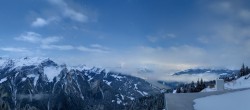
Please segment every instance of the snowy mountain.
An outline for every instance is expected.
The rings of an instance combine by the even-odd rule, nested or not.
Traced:
[[[224,79],[230,77],[234,77],[236,73],[237,74],[239,70],[220,69],[203,69],[197,68],[199,69],[188,69],[183,71],[177,72],[171,75],[170,77],[173,77],[177,79],[179,77],[181,79],[186,79],[184,80],[179,80],[181,81],[175,80],[171,81],[165,80],[158,80],[157,83],[159,83],[163,85],[168,87],[169,88],[174,89],[180,85],[187,83],[185,80],[189,79],[187,78],[193,79],[189,82],[199,80],[197,79],[202,78],[208,81],[213,80],[217,78]]]
[[[51,110],[58,109],[62,110],[66,109],[75,110],[81,110],[85,109],[92,110],[100,110],[109,109],[107,110],[125,109],[129,107],[129,103],[134,100],[141,97],[150,95],[160,93],[159,89],[154,87],[149,83],[142,79],[135,77],[118,73],[95,67],[89,68],[84,65],[72,67],[67,67],[67,65],[60,65],[56,63],[48,58],[27,58],[14,59],[0,58],[0,92],[6,95],[1,95],[0,102],[4,102],[10,109],[19,109],[28,107],[43,110]]]
[[[206,74],[204,73],[216,74],[220,75],[221,74],[232,74],[236,72],[238,72],[238,70],[234,70],[224,69],[189,69],[187,70],[181,71],[173,74],[173,75],[177,75],[190,74]]]

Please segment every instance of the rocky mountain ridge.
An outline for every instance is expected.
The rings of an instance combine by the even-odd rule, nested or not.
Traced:
[[[129,107],[129,103],[134,100],[141,97],[160,93],[160,90],[144,80],[139,78],[114,72],[108,71],[104,69],[93,67],[94,68],[89,68],[83,65],[74,67],[67,67],[67,65],[60,65],[56,63],[48,58],[27,58],[16,59],[0,58],[0,92],[6,95],[1,95],[1,99],[10,109],[35,108],[41,110],[69,110],[67,109],[76,110],[107,110],[126,109],[126,107]]]

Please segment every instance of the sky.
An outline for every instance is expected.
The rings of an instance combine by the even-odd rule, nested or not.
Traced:
[[[186,69],[202,67],[205,68],[222,68],[239,69],[242,64],[250,65],[249,59],[250,57],[250,1],[246,0],[1,0],[0,7],[0,56],[5,57],[17,58],[28,56],[48,57],[62,63],[73,65],[85,64],[91,66],[95,66],[112,69],[118,68],[132,72],[139,69],[146,68],[153,70],[156,75],[160,75]]]

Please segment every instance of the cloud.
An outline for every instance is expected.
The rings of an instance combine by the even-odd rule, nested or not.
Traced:
[[[27,32],[22,34],[18,37],[13,38],[16,40],[28,42],[33,43],[45,44],[49,44],[53,43],[58,42],[63,38],[61,37],[56,36],[48,37],[42,37],[42,35],[34,32]]]
[[[24,41],[32,43],[35,43],[40,42],[41,38],[41,35],[37,33],[33,32],[27,32],[22,34],[18,37],[13,38],[16,40]]]
[[[59,8],[61,12],[64,17],[69,18],[72,20],[79,22],[86,22],[88,21],[88,17],[84,14],[80,12],[75,10],[68,5],[64,0],[49,0],[49,2],[59,7]]]
[[[212,10],[214,14],[217,14],[217,16],[224,16],[224,21],[228,22],[232,22],[230,24],[234,22],[240,22],[238,21],[246,23],[248,22],[249,25],[250,13],[250,11],[248,7],[243,4],[247,4],[249,3],[244,3],[248,1],[241,0],[235,1],[231,0],[227,1],[221,1],[211,2],[210,5],[210,10]]]
[[[50,49],[63,50],[72,50],[76,47],[74,47],[70,45],[41,45],[41,48],[44,49]]]
[[[249,61],[247,62],[250,57],[249,45],[250,39],[250,9],[244,4],[248,4],[241,0],[237,1],[230,0],[232,1],[221,2],[223,1],[218,1],[210,3],[209,6],[213,6],[212,8],[208,8],[208,12],[211,17],[216,18],[211,21],[205,21],[210,23],[209,24],[203,25],[200,26],[208,28],[202,32],[207,34],[200,34],[202,35],[196,39],[201,43],[202,43],[202,47],[205,47],[208,55],[204,56],[204,59],[207,59],[206,63],[215,66],[231,66],[234,68],[239,69],[236,67],[240,65],[244,62],[248,64],[245,65],[250,65]]]
[[[0,50],[10,52],[27,52],[29,51],[25,48],[21,48],[11,47],[2,47],[4,48],[0,48]]]
[[[18,37],[16,37],[13,39],[20,41],[28,42],[36,44],[38,44],[41,49],[45,49],[64,50],[78,50],[83,52],[98,53],[107,53],[111,50],[110,49],[106,47],[99,44],[92,44],[88,47],[84,46],[74,46],[66,44],[55,44],[58,43],[64,38],[62,37],[54,36],[48,37],[44,37],[40,34],[33,32],[27,32],[22,34]],[[21,51],[21,50],[22,49],[18,50]]]
[[[158,37],[152,36],[148,36],[147,38],[150,42],[154,43],[158,41],[160,39]]]
[[[197,74],[189,75],[191,74],[177,75],[164,75],[158,80],[173,81],[183,82],[187,82],[189,83],[193,81],[197,81],[197,80],[202,78],[204,81],[209,81],[214,80],[218,78],[218,75],[209,73],[204,73],[206,74]]]
[[[59,42],[62,38],[63,37],[54,36],[53,37],[49,37],[42,39],[41,38],[41,43],[44,44],[49,44]]]
[[[49,49],[64,50],[70,50],[74,49],[74,47],[70,45],[57,45],[53,43],[56,43],[62,40],[64,38],[62,37],[54,36],[48,37],[44,37],[40,34],[33,32],[27,32],[22,34],[18,37],[14,38],[16,40],[28,42],[33,43],[40,45],[41,49]]]
[[[176,38],[176,35],[172,33],[158,32],[157,34],[153,35],[147,36],[147,38],[150,42],[155,43],[159,41],[162,41],[163,40]]]
[[[172,33],[168,33],[169,34],[165,34],[167,35],[162,37],[164,38],[175,38],[176,36],[176,35]]]
[[[99,44],[91,44],[90,47],[103,50],[108,50],[106,51],[111,50],[109,48]]]
[[[83,64],[83,63],[89,66],[94,66],[101,67],[107,69],[107,71],[111,71],[122,72],[122,73],[140,77],[149,80],[154,80],[177,81],[182,81],[186,82],[195,81],[199,78],[203,78],[206,80],[214,79],[216,77],[213,75],[206,75],[202,76],[198,75],[188,76],[172,76],[170,75],[181,70],[184,70],[192,68],[203,67],[209,67],[208,63],[211,64],[210,62],[207,62],[213,55],[210,56],[205,49],[198,47],[187,45],[180,45],[182,46],[162,47],[157,47],[143,46],[135,47],[132,49],[127,49],[109,52],[103,54],[102,51],[91,48],[86,47],[82,46],[78,48],[79,50],[92,53],[93,52],[99,54],[85,54],[83,57],[81,53],[78,57],[78,55],[66,57],[68,59],[62,58],[61,59],[64,63],[67,62],[67,64]],[[141,67],[145,67],[148,68],[154,72],[145,74],[141,74],[137,69]]]
[[[28,99],[31,101],[34,100],[43,100],[48,98],[50,96],[48,94],[44,94],[41,93],[37,94],[17,94],[17,97],[19,100]]]
[[[215,11],[217,13],[228,13],[232,11],[233,11],[232,8],[232,4],[228,1],[223,1],[221,2],[212,2],[211,6],[210,4],[210,9]]]
[[[60,19],[57,17],[49,17],[48,19],[40,18],[42,17],[37,17],[31,24],[32,27],[43,27],[50,24],[52,22],[57,21]]]
[[[89,48],[84,46],[80,46],[76,48],[81,51],[88,52],[101,53],[107,53],[108,51],[102,49],[94,48]]]
[[[250,16],[250,10],[242,10],[239,12],[239,16],[244,20],[248,20],[249,22]]]
[[[36,20],[32,22],[31,26],[36,27],[42,27],[49,24],[48,21],[44,20],[46,19],[40,18],[36,18]]]
[[[110,52],[106,49],[108,48],[102,47],[98,47],[100,46],[96,47],[90,46],[91,47],[82,46],[78,46],[66,45],[62,45],[48,44],[44,44],[40,46],[42,49],[49,49],[64,50],[78,50],[83,52],[98,53],[107,53]]]

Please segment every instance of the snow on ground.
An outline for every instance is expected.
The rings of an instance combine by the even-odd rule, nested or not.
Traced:
[[[106,84],[110,86],[110,84],[113,82],[106,81],[108,80],[103,80]]]
[[[0,66],[5,65],[3,64],[7,61],[1,58],[0,61]]]
[[[244,78],[247,76],[242,76],[244,77],[240,77],[239,79],[229,82],[225,83],[224,87],[225,85],[225,89],[235,89],[246,88],[250,88],[250,78],[246,79]]]
[[[121,104],[122,102],[118,97],[117,100],[117,104]]]
[[[176,93],[177,90],[173,90],[173,93]]]
[[[127,97],[131,100],[134,100],[136,98],[132,97],[126,96]]]
[[[148,93],[143,91],[144,96],[145,95],[148,95]]]
[[[63,68],[59,67],[55,67],[51,66],[52,67],[44,67],[44,74],[46,74],[48,79],[50,80],[48,81],[53,81],[53,78],[59,75]]]
[[[142,92],[138,90],[135,90],[142,95],[143,96],[149,95],[147,94],[149,93],[142,91]]]
[[[11,59],[5,59],[0,57],[0,69],[4,68],[4,67],[10,63],[9,60]]]
[[[216,88],[206,88],[201,91],[202,92],[211,92],[216,91]]]
[[[195,102],[194,106],[195,110],[250,110],[250,106],[248,106],[250,101],[250,90],[243,90],[245,91],[240,91],[236,92],[228,93],[220,95],[215,95],[202,98],[196,99],[193,101]]]
[[[244,77],[240,77],[239,79],[231,81],[232,82],[228,82],[224,84],[225,89],[239,89],[246,88],[250,88],[250,78],[245,78],[250,76],[242,76]],[[216,91],[216,88],[206,88],[201,91],[202,92],[209,92]]]
[[[27,77],[32,78],[34,78],[34,83],[33,83],[35,87],[37,82],[37,81],[39,78],[39,76],[34,74],[31,74],[27,75]]]
[[[7,80],[6,76],[5,78],[1,79],[0,82],[1,83]]]
[[[112,74],[111,76],[117,79],[125,78],[122,76],[120,76],[116,74]]]
[[[15,63],[15,67],[24,66],[34,65],[38,65],[43,61],[49,58],[45,58],[35,57],[30,58],[26,57],[28,58],[13,59],[12,59]]]
[[[24,82],[27,78],[25,77],[21,79],[23,80],[22,81]]]
[[[134,88],[137,90],[138,89],[137,84],[134,84]]]
[[[77,65],[79,66],[75,66],[69,67],[69,71],[70,70],[72,69],[81,71],[86,70],[90,70],[92,68],[85,66],[87,65]]]

